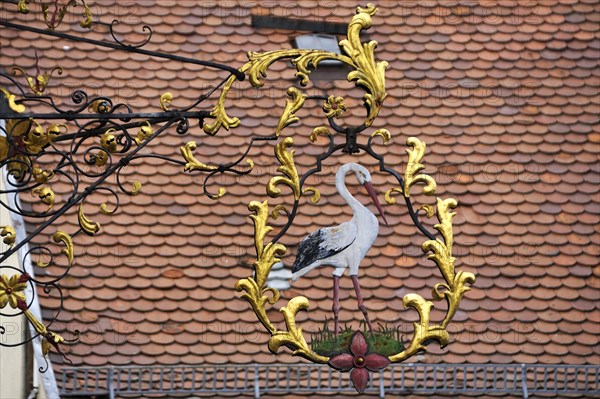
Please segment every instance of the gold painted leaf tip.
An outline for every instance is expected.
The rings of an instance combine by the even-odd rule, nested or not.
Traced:
[[[168,111],[169,109],[169,105],[172,101],[173,99],[173,94],[170,92],[166,92],[161,95],[160,100],[160,106],[163,111]]]

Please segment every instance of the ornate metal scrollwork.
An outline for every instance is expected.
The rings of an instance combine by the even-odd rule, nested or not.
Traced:
[[[446,315],[440,324],[431,324],[430,315],[433,303],[416,294],[408,294],[403,299],[404,306],[418,311],[420,320],[414,323],[414,336],[406,349],[388,356],[389,362],[400,362],[425,349],[430,341],[435,340],[445,347],[450,338],[447,327],[458,308],[461,298],[475,280],[473,273],[454,270],[452,219],[457,202],[452,199],[443,200],[437,197],[436,206],[424,205],[428,218],[435,212],[439,221],[434,227],[442,236],[437,238],[422,225],[411,203],[410,190],[416,183],[425,183],[423,194],[433,195],[436,187],[435,180],[426,174],[416,174],[425,167],[421,162],[425,152],[425,143],[414,137],[407,139],[409,157],[404,177],[386,166],[383,157],[373,150],[371,143],[375,137],[380,137],[385,145],[392,139],[387,129],[378,129],[372,133],[367,145],[359,144],[355,135],[370,126],[378,114],[385,98],[385,62],[376,62],[374,56],[375,41],[363,45],[359,39],[360,31],[371,27],[371,18],[377,10],[372,4],[365,8],[359,7],[348,28],[348,38],[339,43],[346,55],[340,55],[317,51],[291,50],[272,51],[267,53],[249,53],[250,61],[239,70],[248,75],[250,83],[257,87],[263,85],[258,77],[266,77],[269,66],[277,60],[291,58],[303,86],[307,83],[309,74],[307,66],[310,62],[315,68],[321,60],[336,59],[344,62],[354,68],[348,75],[348,79],[367,91],[363,98],[368,112],[361,126],[342,129],[334,121],[346,108],[342,97],[328,97],[322,108],[331,125],[316,127],[309,137],[313,143],[319,135],[327,136],[330,143],[328,150],[317,158],[318,167],[300,176],[294,164],[293,138],[281,137],[286,127],[300,119],[296,115],[308,98],[296,88],[289,88],[287,101],[275,133],[280,139],[274,153],[281,165],[278,170],[283,176],[272,177],[267,186],[267,194],[274,199],[283,194],[278,185],[287,185],[293,193],[293,206],[291,210],[281,204],[270,211],[268,200],[251,202],[249,207],[255,228],[255,242],[257,258],[253,265],[255,275],[239,280],[235,287],[250,304],[258,318],[270,333],[269,349],[276,353],[282,345],[293,349],[293,353],[316,363],[328,363],[330,358],[317,352],[308,344],[296,319],[297,312],[309,309],[309,299],[303,296],[295,297],[278,310],[284,315],[285,329],[279,330],[268,318],[266,307],[275,305],[280,299],[279,291],[266,285],[271,268],[285,256],[286,248],[278,242],[288,228],[292,225],[303,193],[312,192],[317,200],[320,194],[317,188],[304,186],[305,179],[319,170],[321,161],[338,151],[352,153],[363,150],[380,162],[380,170],[396,177],[400,188],[392,188],[385,194],[388,204],[396,203],[391,193],[398,192],[403,196],[412,219],[428,239],[421,247],[437,265],[444,279],[433,288],[434,300],[446,299],[448,307]],[[211,114],[216,120],[203,128],[210,134],[216,134],[220,127],[233,128],[239,124],[239,119],[227,116],[224,102],[231,85],[226,84],[218,103]],[[269,242],[266,237],[274,230],[269,224],[269,218],[275,218],[283,211],[289,220]],[[346,143],[336,144],[331,130],[345,135]]]
[[[0,235],[4,244],[0,251],[0,308],[12,307],[16,311],[1,313],[8,317],[25,315],[37,333],[23,344],[41,336],[44,355],[53,347],[60,352],[60,344],[65,340],[50,329],[61,311],[63,294],[59,284],[76,262],[75,250],[79,233],[94,236],[102,231],[102,225],[93,218],[88,198],[97,194],[108,195],[109,201],[100,204],[98,211],[106,215],[115,215],[119,207],[121,194],[135,196],[143,190],[141,181],[126,176],[125,169],[133,163],[149,158],[156,158],[180,166],[183,173],[204,174],[203,191],[209,198],[217,199],[226,193],[220,187],[215,194],[208,188],[216,175],[225,174],[242,175],[252,172],[253,162],[246,157],[256,140],[267,140],[271,138],[253,138],[240,158],[219,163],[201,161],[193,156],[197,141],[190,141],[180,149],[182,158],[157,155],[143,151],[149,144],[171,129],[182,135],[190,132],[194,119],[202,126],[211,113],[196,108],[228,80],[228,76],[190,104],[176,108],[171,106],[173,95],[168,92],[156,99],[157,112],[137,112],[128,104],[114,102],[110,97],[89,95],[84,90],[77,90],[70,96],[71,105],[59,104],[45,92],[53,74],[63,74],[63,69],[58,65],[43,71],[37,53],[35,65],[31,66],[15,67],[10,74],[0,73],[0,119],[6,122],[0,134],[0,167],[6,168],[8,183],[0,193],[9,196],[10,201],[1,205],[33,226],[33,232],[22,237],[10,226],[0,226]],[[115,20],[110,25],[95,20],[97,30],[107,26],[114,43],[81,38],[55,31],[70,8],[83,6],[84,16],[81,25],[88,28],[92,27],[92,15],[85,2],[72,0],[63,5],[39,1],[49,31],[1,20],[0,25],[10,29],[27,30],[36,33],[154,57],[166,58],[227,71],[236,79],[245,77],[230,66],[146,50],[142,47],[151,40],[152,30],[144,25],[143,30],[149,34],[142,44],[126,44],[114,34]],[[23,284],[35,285],[60,300],[59,310],[43,323],[34,316],[30,309],[36,289],[25,291]],[[72,231],[52,230],[52,226],[67,217],[76,217],[78,229]],[[22,269],[6,266],[7,258],[21,250]],[[32,267],[52,269],[51,277],[33,278]],[[18,12],[28,13],[31,1],[21,0],[18,5]],[[23,195],[33,204],[23,206],[19,200]],[[48,234],[51,240],[50,244],[41,244]],[[23,254],[26,245],[33,245]],[[114,177],[116,184],[108,183]],[[73,216],[71,209],[77,210]]]
[[[203,191],[209,198],[217,200],[226,194],[225,189],[209,190],[211,179],[218,174],[242,175],[252,172],[254,164],[247,156],[255,142],[261,140],[277,141],[274,151],[279,164],[278,175],[271,178],[265,187],[269,198],[279,198],[290,188],[292,205],[270,205],[269,200],[253,201],[248,206],[254,226],[254,245],[257,253],[252,275],[239,280],[235,287],[250,304],[258,319],[270,334],[269,349],[275,353],[284,345],[298,355],[317,363],[330,363],[331,357],[318,352],[308,343],[296,317],[299,311],[309,309],[309,299],[303,296],[292,298],[281,308],[285,326],[281,329],[268,318],[267,307],[274,307],[280,300],[280,293],[266,283],[274,264],[286,256],[287,249],[279,241],[294,222],[303,196],[313,204],[320,200],[320,188],[305,185],[308,178],[321,171],[322,161],[339,152],[352,154],[363,151],[377,161],[380,171],[394,177],[399,184],[386,192],[386,202],[395,204],[393,194],[402,196],[412,220],[427,239],[422,246],[439,268],[444,281],[432,287],[433,300],[448,302],[446,315],[440,324],[432,324],[429,318],[433,303],[416,294],[408,294],[402,299],[405,307],[415,309],[419,315],[419,321],[414,323],[413,338],[406,348],[385,357],[391,362],[400,362],[425,349],[430,340],[436,340],[443,346],[449,342],[448,325],[455,313],[464,294],[476,279],[472,273],[455,270],[453,253],[452,210],[458,205],[455,200],[437,198],[435,206],[427,204],[420,207],[431,217],[436,214],[439,222],[434,226],[441,238],[422,225],[411,201],[410,190],[418,183],[424,183],[423,194],[433,195],[436,188],[434,179],[422,172],[426,144],[416,138],[408,138],[408,160],[404,176],[386,165],[384,158],[373,149],[373,140],[381,140],[385,146],[391,141],[391,133],[383,127],[372,132],[366,144],[359,142],[358,135],[373,125],[386,98],[385,81],[386,62],[375,59],[376,41],[362,43],[360,32],[370,28],[377,8],[371,4],[364,8],[359,8],[349,24],[347,38],[339,42],[344,54],[322,51],[293,49],[248,53],[248,62],[238,69],[214,63],[148,51],[142,48],[151,38],[151,28],[143,27],[149,36],[142,44],[126,45],[113,34],[114,24],[97,23],[93,26],[108,26],[115,43],[100,42],[53,32],[69,7],[79,4],[72,0],[65,7],[56,9],[48,25],[51,33],[1,20],[0,25],[10,28],[26,30],[136,53],[188,62],[227,71],[229,75],[193,102],[182,107],[169,91],[156,99],[157,111],[152,113],[137,113],[127,104],[114,102],[109,97],[91,96],[79,89],[71,97],[72,107],[59,106],[44,92],[53,71],[62,71],[58,66],[42,74],[36,64],[36,78],[27,76],[25,67],[12,75],[0,74],[0,99],[7,103],[7,111],[0,112],[0,118],[7,121],[0,142],[0,167],[6,167],[11,183],[2,193],[16,197],[25,193],[35,196],[37,202],[32,209],[2,204],[15,214],[42,221],[28,237],[18,237],[11,226],[0,226],[0,233],[6,248],[0,255],[2,262],[66,215],[68,210],[75,209],[79,228],[72,232],[56,231],[52,237],[59,250],[40,245],[26,254],[42,254],[36,265],[43,268],[56,263],[57,255],[66,258],[63,273],[49,281],[35,280],[24,270],[13,270],[14,277],[2,274],[0,289],[0,307],[10,306],[21,311],[45,340],[43,346],[45,352],[64,341],[34,317],[27,309],[30,299],[22,295],[24,284],[34,284],[57,292],[62,302],[59,283],[73,265],[76,239],[80,233],[94,236],[102,230],[100,223],[90,218],[85,199],[100,191],[113,198],[113,204],[102,203],[98,211],[110,216],[118,210],[120,193],[133,196],[144,190],[139,180],[126,181],[124,169],[132,163],[145,158],[157,158],[180,166],[183,172],[204,174]],[[194,153],[199,143],[192,139],[180,148],[181,158],[172,158],[141,151],[171,127],[179,134],[188,134],[193,120],[209,136],[237,127],[241,121],[226,112],[227,97],[235,82],[247,78],[252,86],[260,88],[272,63],[286,59],[291,60],[302,87],[308,84],[312,68],[325,60],[338,60],[351,67],[346,79],[366,91],[363,97],[366,113],[359,126],[340,126],[336,121],[348,108],[342,96],[309,97],[296,87],[291,87],[273,136],[251,138],[245,151],[239,158],[218,163],[199,159]],[[316,159],[314,168],[303,174],[299,173],[294,161],[293,138],[284,136],[285,129],[300,120],[299,115],[306,101],[320,100],[328,125],[314,127],[308,139],[314,143],[321,135],[328,140],[328,147]],[[367,353],[360,336],[354,335],[351,353],[357,358]],[[220,89],[219,96],[211,112],[195,109]],[[268,221],[284,214],[287,221],[276,233]],[[54,188],[60,180],[62,187],[69,186],[71,192],[58,198]],[[92,15],[83,1],[85,26],[92,26]],[[16,75],[25,75],[31,94],[20,84]],[[105,184],[111,175],[116,177],[117,190]],[[20,0],[19,11],[26,12],[28,0]],[[378,367],[388,363],[379,361]]]

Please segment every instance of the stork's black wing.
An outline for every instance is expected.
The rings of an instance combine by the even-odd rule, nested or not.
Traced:
[[[339,226],[325,228],[317,230],[306,237],[300,244],[298,248],[297,256],[292,268],[292,272],[295,273],[319,260],[331,257],[347,248],[355,241],[357,234],[357,230],[354,224],[346,222]]]

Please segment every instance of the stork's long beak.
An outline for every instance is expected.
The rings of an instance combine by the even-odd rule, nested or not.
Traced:
[[[371,182],[366,182],[365,181],[364,186],[366,189],[377,209],[380,215],[384,221],[387,227],[389,225],[385,217],[385,214],[383,209],[377,197],[377,195],[373,186]]]

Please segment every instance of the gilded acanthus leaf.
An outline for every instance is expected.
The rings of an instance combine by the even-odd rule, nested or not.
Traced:
[[[275,220],[279,218],[280,212],[284,212],[284,213],[288,214],[288,210],[287,209],[284,205],[280,204],[278,205],[276,205],[274,209],[271,212],[271,217],[274,221]]]
[[[213,122],[209,124],[205,123],[203,127],[204,132],[210,135],[215,135],[223,126],[226,130],[237,127],[240,123],[239,118],[235,117],[232,118],[227,115],[225,108],[225,101],[228,93],[233,85],[237,80],[237,79],[233,74],[226,82],[217,102],[210,115],[215,118]],[[240,68],[240,71],[244,72],[248,65],[247,63],[244,67]]]
[[[293,355],[298,355],[303,357],[316,363],[327,363],[329,358],[318,354],[311,350],[304,337],[301,326],[297,326],[295,318],[298,312],[309,308],[309,302],[307,298],[303,296],[298,296],[293,298],[289,301],[287,306],[281,308],[280,311],[283,315],[287,329],[287,331],[277,331],[273,332],[268,344],[269,348],[272,352],[276,353],[282,345],[289,346],[295,348]]]
[[[102,203],[100,207],[100,212],[106,215],[114,214],[113,213],[117,210],[115,209],[109,209],[107,204],[106,203]]]
[[[268,201],[260,202],[256,201],[252,201],[247,208],[255,214],[250,216],[254,224],[254,231],[255,247],[257,254],[257,260],[253,263],[254,271],[254,277],[239,280],[234,288],[238,291],[245,291],[242,297],[248,301],[259,319],[269,332],[274,333],[276,329],[268,318],[265,307],[266,303],[274,304],[279,298],[279,293],[275,288],[266,287],[266,280],[274,264],[281,261],[277,256],[283,256],[287,249],[281,244],[270,242],[265,245],[265,237],[273,228],[267,225],[269,215],[269,210]],[[270,292],[270,296],[265,295]]]
[[[30,11],[28,7],[27,7],[29,0],[19,0],[18,4],[17,5],[18,11],[23,14],[28,14]]]
[[[23,104],[17,104],[16,101],[16,96],[12,94],[5,89],[0,87],[0,92],[2,92],[7,100],[8,102],[9,108],[13,111],[17,113],[21,113],[25,112],[26,108]],[[8,130],[10,134],[10,132],[12,131]]]
[[[308,84],[311,67],[316,69],[319,63],[325,60],[338,60],[350,65],[354,65],[351,58],[331,52],[320,50],[299,50],[299,56],[293,59],[292,63],[297,69],[295,76],[301,79],[300,84],[305,87]]]
[[[317,189],[313,187],[305,187],[302,191],[302,193],[311,192],[313,193],[313,195],[310,200],[312,202],[311,203],[315,204],[318,203],[321,197],[320,191]]]
[[[13,227],[8,225],[5,226],[0,226],[1,230],[0,231],[0,236],[4,238],[3,239],[4,244],[9,245],[10,247],[14,246],[14,245],[16,241],[16,233]]]
[[[290,96],[290,99],[287,99],[285,108],[279,120],[275,135],[278,137],[283,129],[293,123],[294,123],[300,120],[294,113],[298,111],[303,105],[308,95],[301,93],[298,89],[294,87],[290,87],[287,91],[288,96]]]
[[[449,283],[454,280],[454,265],[455,259],[452,255],[453,236],[452,227],[452,218],[457,214],[448,210],[457,207],[457,201],[451,198],[444,200],[437,198],[437,215],[439,223],[434,226],[442,235],[443,241],[439,239],[429,240],[422,244],[422,248],[424,252],[433,252],[427,256],[436,263],[440,269],[446,282]]]
[[[267,224],[269,216],[269,210],[268,201],[266,200],[264,202],[252,201],[247,207],[256,214],[250,216],[254,224],[255,237],[255,247],[257,254],[257,261],[255,264],[255,276],[257,283],[261,288],[266,284],[266,280],[272,266],[281,260],[276,257],[285,254],[286,248],[281,244],[274,244],[270,241],[265,247],[265,236],[274,229]]]
[[[261,289],[252,277],[249,277],[245,279],[241,279],[235,284],[235,288],[238,292],[245,291],[245,293],[241,296],[248,301],[258,318],[268,331],[272,333],[276,331],[275,327],[269,319],[266,313],[266,303],[274,304],[279,298],[279,292],[273,288]],[[273,294],[270,297],[263,294],[269,291]]]
[[[424,252],[432,252],[427,257],[435,262],[442,273],[445,283],[440,283],[436,284],[432,291],[434,298],[438,300],[446,298],[448,306],[448,312],[442,323],[444,327],[451,321],[463,296],[470,288],[465,285],[475,283],[475,277],[473,273],[460,271],[455,273],[454,263],[455,259],[452,255],[453,236],[452,227],[452,219],[456,213],[449,211],[457,206],[456,200],[452,199],[443,200],[439,198],[437,200],[437,215],[439,223],[434,226],[442,235],[443,241],[439,239],[426,241],[422,246]]]
[[[142,184],[140,181],[136,180],[132,183],[130,190],[126,190],[126,193],[129,195],[134,196],[140,193],[142,188]]]
[[[388,64],[387,61],[375,62],[374,51],[377,45],[377,41],[370,41],[369,43],[361,44],[360,35],[361,30],[370,28],[372,23],[371,16],[377,12],[377,8],[373,5],[369,3],[367,8],[357,7],[357,13],[350,23],[348,29],[347,39],[340,41],[340,46],[352,61],[356,69],[348,73],[348,81],[355,81],[358,86],[364,87],[367,92],[364,96],[364,100],[369,110],[368,116],[365,121],[366,126],[370,126],[379,113],[379,111],[387,94],[385,90],[385,70]]]
[[[390,138],[391,140],[391,135],[389,131],[386,129],[382,129],[384,128],[374,131],[371,135],[372,138],[379,136],[382,138],[384,146],[385,145],[389,142]]]
[[[68,264],[70,267],[73,263],[74,257],[74,246],[73,241],[70,235],[65,232],[59,229],[53,236],[53,241],[56,243],[63,243],[65,247],[62,251],[68,259]]]
[[[196,170],[205,171],[215,171],[219,170],[219,166],[215,165],[209,165],[204,163],[200,161],[194,157],[193,152],[197,147],[196,142],[194,141],[190,141],[180,148],[181,153],[183,157],[187,162],[184,168],[184,171],[192,171]],[[227,193],[224,187],[220,187],[217,194],[210,194],[209,197],[214,200],[216,200],[222,197]],[[248,159],[247,162],[251,170],[255,166],[252,160]]]
[[[41,184],[47,183],[50,180],[55,176],[54,172],[49,170],[45,170],[35,167],[34,167],[32,171],[32,174],[35,181]]]
[[[433,307],[433,303],[424,299],[419,294],[408,294],[403,297],[403,303],[405,308],[414,308],[419,313],[419,321],[413,323],[414,331],[413,337],[408,347],[403,351],[395,355],[389,357],[390,362],[401,362],[409,358],[420,351],[424,351],[427,349],[426,342],[434,340],[439,342],[442,348],[448,344],[450,339],[450,335],[445,328],[439,325],[430,326],[430,312]]]
[[[414,149],[406,149],[409,156],[409,160],[406,168],[405,175],[404,194],[406,197],[410,197],[410,190],[415,183],[420,182],[427,184],[423,189],[423,194],[428,195],[434,195],[436,187],[436,182],[431,176],[423,174],[416,174],[426,167],[421,162],[425,152],[426,146],[424,142],[414,137],[409,137],[406,144]]]
[[[448,308],[446,314],[441,324],[437,325],[430,325],[430,313],[433,306],[432,302],[427,301],[417,294],[408,294],[403,299],[404,306],[416,309],[419,314],[419,322],[414,323],[414,335],[408,348],[402,352],[389,357],[392,362],[401,362],[419,351],[426,350],[426,342],[433,340],[438,341],[442,347],[448,344],[450,338],[447,327],[458,309],[459,304],[463,296],[470,288],[465,285],[475,283],[475,277],[472,273],[459,271],[455,274],[454,265],[455,259],[452,255],[453,234],[452,229],[452,219],[456,213],[449,211],[457,206],[456,200],[452,199],[443,200],[438,198],[436,211],[439,222],[434,227],[441,233],[443,240],[437,239],[424,242],[422,248],[424,252],[433,252],[427,256],[436,263],[446,283],[439,283],[434,286],[432,294],[436,301],[446,297]]]
[[[169,106],[173,99],[173,96],[171,92],[164,92],[160,97],[160,106],[163,111],[167,111],[169,110]]]
[[[82,230],[87,234],[91,236],[97,233],[100,229],[100,223],[92,221],[86,216],[84,211],[83,204],[80,204],[78,211],[78,218],[79,224]]]
[[[115,137],[116,129],[112,128],[106,131],[101,137],[100,143],[103,149],[104,149],[110,153],[115,153],[117,150],[117,144],[116,135]]]
[[[281,184],[288,185],[293,191],[295,200],[299,200],[301,194],[299,177],[293,158],[295,151],[293,150],[288,150],[293,144],[293,140],[291,137],[287,137],[276,145],[275,154],[281,165],[277,170],[282,173],[287,177],[279,176],[271,178],[267,186],[267,194],[273,198],[279,197],[281,195],[281,191],[277,186]]]
[[[387,191],[384,196],[386,203],[392,205],[396,203],[396,199],[392,197],[392,195],[394,192],[401,193],[403,192],[401,188],[392,188]]]
[[[55,202],[55,194],[52,188],[46,186],[42,186],[32,190],[32,195],[37,195],[41,202],[48,206],[48,209],[45,211],[49,211],[53,206]]]
[[[312,132],[309,137],[310,141],[314,143],[320,135],[323,136],[331,136],[331,133],[328,127],[324,126],[321,126],[314,128]]]
[[[209,165],[202,162],[198,160],[194,157],[193,152],[197,147],[196,141],[191,141],[187,143],[186,142],[185,146],[180,147],[180,151],[183,157],[187,162],[184,168],[184,171],[191,171],[195,170],[208,171],[213,171],[218,170],[218,166],[214,165]]]
[[[83,28],[89,29],[92,27],[93,21],[93,16],[89,7],[84,1],[83,3],[84,9],[84,13],[82,21],[80,22],[80,26]]]
[[[140,145],[151,136],[154,132],[154,131],[149,121],[145,121],[140,124],[142,125],[136,136],[135,141],[137,145]]]
[[[64,18],[66,14],[68,7],[74,6],[78,5],[77,4],[76,0],[69,0],[67,3],[60,6],[57,0],[53,4],[55,8],[51,14],[50,9],[50,4],[43,2],[41,2],[42,9],[44,20],[50,31],[54,31],[60,24]]]
[[[50,72],[46,72],[42,73],[38,70],[38,75],[34,77],[27,74],[24,69],[18,67],[14,67],[11,71],[11,73],[16,76],[19,72],[25,77],[29,87],[32,92],[37,96],[41,96],[47,87],[49,83],[53,73],[56,72],[60,75],[63,73],[63,69],[59,66],[55,66]]]
[[[364,100],[369,110],[364,123],[369,127],[378,114],[384,99],[387,95],[385,91],[385,70],[388,63],[384,61],[376,63],[374,57],[374,49],[378,43],[372,41],[363,45],[360,40],[360,31],[371,27],[371,16],[376,12],[376,8],[369,4],[367,8],[358,8],[356,13],[349,25],[347,39],[339,42],[346,55],[320,50],[292,49],[285,49],[266,52],[248,52],[249,61],[238,70],[248,75],[248,81],[255,87],[263,87],[261,79],[266,77],[269,67],[276,61],[288,58],[296,68],[295,76],[299,78],[301,86],[307,86],[311,69],[316,68],[319,63],[325,60],[339,60],[355,69],[348,74],[348,81],[355,81],[357,86],[364,88],[367,92],[364,96]],[[221,127],[228,129],[238,126],[240,122],[239,118],[228,116],[225,107],[225,100],[237,78],[232,75],[225,83],[216,105],[211,112],[214,122],[202,126],[205,132],[212,135],[216,134]]]
[[[435,209],[433,206],[429,205],[423,205],[419,207],[419,210],[421,210],[425,211],[426,215],[426,216],[428,219],[434,216],[435,214]]]
[[[301,84],[305,86],[308,82],[309,64],[315,66],[321,61],[325,59],[338,59],[344,62],[352,62],[346,57],[334,53],[323,51],[292,49],[278,50],[261,53],[259,52],[248,52],[249,61],[238,70],[244,72],[248,76],[248,80],[252,86],[259,88],[265,84],[260,79],[266,77],[268,68],[276,61],[287,58],[293,58],[292,63],[296,66],[297,70],[296,76],[301,79]],[[216,105],[211,112],[211,116],[216,119],[211,123],[203,125],[203,130],[208,134],[215,135],[222,126],[227,130],[237,127],[240,123],[239,117],[229,117],[225,109],[225,101],[227,96],[233,85],[237,80],[236,76],[231,76],[225,83]]]

